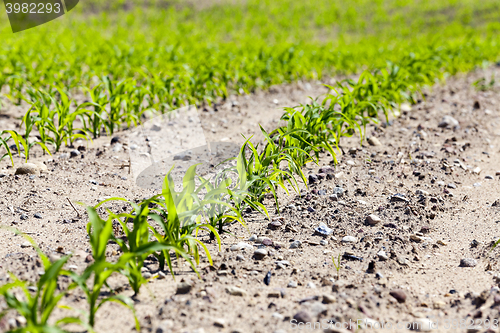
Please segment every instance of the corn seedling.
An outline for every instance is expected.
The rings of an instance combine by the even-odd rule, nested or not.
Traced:
[[[94,262],[89,266],[85,270],[81,275],[71,272],[70,275],[74,282],[72,287],[78,286],[85,293],[89,307],[89,311],[87,321],[88,326],[92,328],[95,326],[95,316],[100,307],[107,302],[115,302],[123,305],[128,308],[133,312],[136,319],[136,328],[140,332],[139,322],[135,316],[135,312],[132,300],[124,295],[113,295],[105,297],[100,297],[103,287],[107,286],[107,280],[113,274],[125,269],[128,261],[132,259],[135,255],[143,254],[142,250],[136,253],[127,253],[122,255],[117,262],[111,263],[106,260],[106,249],[109,242],[112,238],[113,228],[112,223],[112,219],[105,220],[101,219],[94,208],[88,206],[87,211],[90,221],[87,226],[87,231],[89,236]]]
[[[9,275],[12,282],[7,283],[0,287],[0,294],[4,299],[7,305],[7,309],[0,314],[0,319],[10,311],[15,311],[26,320],[26,324],[19,328],[9,331],[11,333],[17,332],[22,333],[36,333],[55,332],[59,333],[68,332],[61,327],[68,324],[78,324],[89,329],[90,333],[94,331],[90,328],[77,317],[64,317],[53,324],[49,324],[49,320],[55,308],[70,309],[69,307],[58,305],[59,301],[66,295],[66,291],[57,292],[59,288],[58,281],[62,275],[68,276],[70,272],[63,269],[70,256],[65,256],[51,263],[49,259],[28,236],[23,235],[32,245],[36,250],[43,263],[44,269],[44,273],[40,277],[35,288],[31,288],[28,283],[18,279],[12,274]],[[21,295],[16,291],[21,291]]]
[[[339,254],[336,263],[334,256],[332,256],[332,261],[337,273],[337,280],[340,280],[340,276],[341,262],[341,255]]]
[[[0,147],[3,146],[6,152],[1,156],[0,157],[0,161],[7,157],[9,157],[13,166],[14,166],[13,156],[8,143],[11,138],[11,136],[3,137],[3,135],[7,132],[3,131],[1,132],[0,133]]]

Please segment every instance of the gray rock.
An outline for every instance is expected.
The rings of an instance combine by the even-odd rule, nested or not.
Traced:
[[[401,256],[399,256],[397,257],[397,261],[400,265],[404,266],[408,266],[409,264],[409,263],[408,259],[405,258]]]
[[[268,246],[272,246],[273,245],[273,241],[270,239],[268,238],[266,238],[262,240],[262,245]]]
[[[284,320],[285,317],[281,314],[278,312],[276,312],[272,314],[272,317],[277,319],[280,320]],[[279,333],[286,333],[285,331],[281,330],[276,330],[278,331],[274,331],[274,333],[278,332]]]
[[[318,182],[318,177],[316,175],[312,174],[308,176],[309,184],[314,184]]]
[[[38,175],[40,174],[40,170],[38,166],[35,164],[31,163],[27,163],[21,166],[16,169],[15,175],[22,175],[27,174]]]
[[[292,242],[290,246],[290,249],[294,249],[299,248],[302,246],[302,242],[297,240],[293,242]]]
[[[386,253],[386,252],[382,250],[378,252],[377,255],[379,258],[379,260],[384,261],[388,260],[389,258]]]
[[[234,286],[229,286],[231,287],[227,287],[226,290],[230,295],[235,296],[245,296],[249,294],[245,291],[246,290]]]
[[[258,260],[261,260],[268,255],[268,251],[264,249],[256,249],[258,250],[254,251],[254,258]]]
[[[320,234],[324,236],[328,236],[332,234],[333,233],[333,229],[329,228],[325,223],[321,222],[317,228],[316,227],[315,232]]]
[[[247,249],[252,250],[253,248],[253,246],[247,243],[243,242],[239,242],[239,243],[232,246],[230,248],[231,251],[238,251],[243,249]]]
[[[171,332],[173,327],[174,327],[174,322],[171,320],[164,320],[161,322],[160,323],[155,332],[158,333],[169,333]]]
[[[306,311],[300,311],[294,315],[293,319],[295,319],[297,323],[310,323],[312,322],[312,318],[310,313]]]
[[[345,282],[341,280],[339,280],[335,282],[332,286],[332,290],[333,292],[337,292],[343,288],[344,286],[345,288]]]
[[[320,302],[309,302],[304,306],[306,307],[308,312],[314,317],[317,317],[323,314],[326,314],[328,307]]]
[[[281,222],[277,221],[272,221],[272,222],[268,224],[268,227],[273,230],[277,230],[281,228],[282,224]]]
[[[459,122],[454,118],[452,116],[446,115],[442,118],[442,120],[438,125],[438,127],[443,128],[449,127],[452,128],[459,126]]]
[[[404,291],[400,289],[395,289],[397,290],[392,290],[390,293],[390,295],[398,301],[398,303],[403,303],[405,302],[407,297]]]
[[[437,329],[437,321],[436,323],[431,320],[427,318],[417,318],[413,320],[412,321],[413,325],[409,328],[412,330],[419,332],[431,332]]]
[[[297,288],[298,284],[297,286],[297,282],[293,281],[290,281],[287,286],[289,288]]]
[[[32,246],[33,245],[29,242],[27,241],[21,244],[21,248],[28,248]]]
[[[76,150],[72,150],[70,153],[70,157],[78,157],[80,155],[80,151],[79,151],[75,149]]]
[[[417,189],[416,192],[417,196],[418,195],[428,196],[429,194],[430,193],[426,191],[421,189]]]
[[[340,187],[334,187],[332,191],[334,195],[337,195],[335,196],[339,197],[343,196],[344,192],[344,189]]]
[[[218,327],[223,328],[226,326],[226,321],[224,319],[220,318],[214,320],[214,326]]]
[[[281,293],[278,291],[272,291],[268,293],[267,296],[269,298],[279,298],[281,297]]]
[[[371,137],[367,140],[370,145],[375,146],[380,146],[382,145],[380,141],[379,142],[378,138],[374,137]]]
[[[367,223],[368,224],[374,226],[381,222],[382,221],[378,216],[374,214],[371,214],[367,216],[365,220]]]
[[[342,238],[342,242],[345,243],[355,243],[357,242],[357,238],[353,236],[346,236]]]
[[[177,284],[176,294],[186,294],[190,292],[192,288],[192,285],[188,283],[184,282],[182,282]]]
[[[326,294],[324,295],[323,296],[322,302],[325,304],[329,304],[334,303],[336,302],[336,298],[335,297],[331,295]]]
[[[477,265],[477,261],[475,259],[471,258],[465,258],[460,260],[460,267],[475,267]]]
[[[120,143],[116,143],[113,148],[112,151],[115,152],[121,152],[123,148],[123,145]]]
[[[397,193],[397,194],[392,195],[390,198],[391,202],[401,202],[408,203],[409,201],[404,194]]]
[[[412,234],[411,236],[410,234],[410,240],[415,242],[419,243],[423,242],[423,238],[420,237],[416,235]]]

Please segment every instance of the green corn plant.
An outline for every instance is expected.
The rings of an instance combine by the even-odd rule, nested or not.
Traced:
[[[112,240],[118,244],[123,254],[130,257],[123,268],[119,271],[127,277],[134,292],[134,296],[138,294],[142,285],[148,281],[143,277],[141,270],[144,266],[144,261],[148,256],[162,251],[167,252],[175,252],[178,256],[182,256],[192,267],[196,271],[192,261],[182,247],[176,247],[176,243],[161,242],[153,241],[148,220],[152,215],[149,207],[152,203],[152,200],[145,200],[138,205],[121,198],[111,198],[100,203],[94,208],[96,209],[105,203],[111,201],[119,200],[128,202],[133,208],[133,212],[129,213],[115,214],[108,209],[110,219],[119,222],[125,235],[125,239],[112,235]],[[129,221],[133,221],[133,229],[128,228]]]
[[[300,151],[300,148],[287,146],[280,144],[276,144],[266,131],[261,126],[261,130],[266,140],[266,145],[263,150],[259,154],[259,145],[255,145],[248,139],[241,148],[239,156],[240,162],[246,173],[248,200],[245,202],[253,202],[254,205],[261,204],[266,194],[271,193],[275,201],[276,207],[279,213],[279,206],[278,197],[276,191],[278,187],[282,188],[286,193],[289,193],[288,189],[284,184],[288,184],[296,191],[298,191],[298,183],[295,175],[298,175],[305,183],[305,176],[301,169],[302,166],[293,155],[295,151]],[[288,169],[281,169],[283,163],[287,165]]]
[[[194,196],[203,208],[203,212],[205,219],[214,229],[218,227],[218,231],[219,235],[224,232],[223,225],[229,223],[238,222],[246,228],[247,227],[241,214],[241,210],[236,205],[246,198],[246,193],[245,189],[237,188],[231,188],[232,181],[228,175],[230,170],[226,169],[216,175],[213,180],[209,180],[199,177],[202,184],[195,192],[198,195]],[[203,199],[199,201],[198,196],[203,188],[207,193],[203,195]],[[211,232],[210,235],[211,240],[215,240],[215,233]]]
[[[29,135],[28,129],[25,136],[26,137],[23,137],[19,134],[16,132],[12,130],[6,130],[5,132],[11,135],[11,137],[14,141],[18,152],[20,156],[21,154],[21,146],[23,147],[25,156],[25,161],[28,162],[29,157],[31,148],[36,144],[37,144],[42,147],[42,149],[50,155],[52,155],[51,154],[47,147],[41,142],[36,141],[34,142],[30,142],[28,137]],[[27,122],[30,123],[30,121]]]
[[[11,138],[11,136],[5,137],[1,137],[7,132],[3,131],[1,132],[0,133],[0,146],[3,146],[6,151],[0,158],[0,161],[7,157],[9,157],[13,167],[14,165],[13,156],[8,143]]]
[[[220,250],[220,237],[216,230],[208,223],[202,222],[202,213],[204,204],[216,204],[223,203],[212,200],[208,201],[199,200],[196,195],[195,191],[196,187],[195,182],[196,169],[197,165],[192,165],[186,172],[183,178],[183,189],[179,192],[175,192],[175,185],[171,175],[172,168],[167,174],[164,181],[162,193],[152,198],[150,203],[155,204],[149,217],[160,227],[160,232],[155,225],[150,224],[150,229],[157,241],[163,244],[172,246],[183,249],[186,253],[193,256],[196,264],[199,264],[200,257],[198,248],[202,248],[210,263],[212,264],[211,254],[205,244],[195,237],[200,230],[206,230],[214,234],[217,240]],[[173,276],[173,268],[171,259],[168,250],[164,250],[156,256],[159,259],[160,269],[164,270],[165,264],[167,264]],[[194,271],[197,272],[192,262],[188,261],[191,265]],[[177,259],[179,258],[179,253],[175,252]]]
[[[86,322],[90,328],[94,328],[96,314],[103,304],[110,302],[115,302],[123,305],[128,308],[133,312],[136,323],[136,329],[140,332],[140,326],[136,316],[132,300],[124,295],[111,294],[111,296],[101,297],[103,287],[107,286],[107,280],[113,273],[117,273],[126,268],[126,263],[136,255],[142,254],[142,252],[136,253],[129,253],[123,254],[117,262],[111,263],[106,260],[106,248],[109,242],[113,237],[113,230],[112,219],[105,220],[101,219],[95,209],[91,207],[87,207],[87,212],[90,220],[87,226],[87,230],[94,260],[92,264],[86,268],[84,272],[80,275],[73,272],[69,274],[73,281],[71,288],[78,286],[83,291],[86,296],[89,307],[89,310]]]
[[[79,105],[77,109],[87,110],[88,112],[83,113],[82,120],[86,131],[92,133],[94,139],[100,136],[103,123],[102,116],[106,105],[109,101],[108,96],[104,92],[104,87],[103,83],[100,83],[93,88],[83,87],[83,90],[87,92],[91,100],[90,102],[86,102]],[[85,109],[87,107],[92,107],[95,109],[92,111]],[[87,118],[88,122],[85,120]]]
[[[31,110],[35,111],[32,119],[30,119],[31,125],[35,125],[40,134],[41,141],[45,144],[49,142],[55,146],[57,152],[63,144],[70,145],[77,139],[88,140],[82,129],[74,128],[74,122],[77,117],[81,117],[89,111],[78,108],[72,113],[70,109],[72,102],[66,93],[59,88],[55,88],[55,92],[46,92],[42,90],[32,94],[32,106]],[[60,100],[56,100],[54,96],[57,92],[59,96]]]
[[[337,262],[335,262],[335,259],[333,255],[332,257],[332,261],[337,273],[337,280],[340,280],[340,276],[341,262],[341,256],[339,253],[337,260]]]
[[[133,79],[126,79],[121,81],[115,82],[108,76],[104,76],[102,79],[105,89],[109,97],[108,103],[109,105],[109,111],[103,108],[105,115],[102,119],[108,135],[112,135],[122,124],[122,120],[126,119],[130,119],[129,116],[133,118],[131,114],[123,110],[126,108],[128,97],[128,92],[133,86]]]
[[[49,259],[29,236],[23,234],[36,250],[43,263],[44,271],[37,282],[35,291],[30,290],[28,283],[18,279],[12,274],[10,274],[10,282],[0,286],[0,294],[4,299],[7,305],[7,309],[0,313],[0,319],[10,311],[14,311],[26,319],[26,324],[22,327],[8,331],[10,333],[43,333],[50,332],[59,333],[68,332],[62,327],[68,324],[77,324],[88,329],[89,333],[94,331],[78,318],[68,316],[56,321],[55,324],[49,324],[53,311],[57,308],[72,310],[66,306],[59,305],[60,300],[67,294],[67,291],[57,292],[58,288],[58,279],[63,275],[67,276],[71,273],[63,268],[70,256],[65,256],[51,263]],[[17,291],[21,291],[24,297],[19,297]],[[19,235],[21,232],[15,231]]]
[[[51,112],[50,121],[45,124],[47,128],[53,135],[53,144],[58,152],[63,143],[71,146],[76,139],[80,139],[87,140],[87,136],[76,132],[82,131],[82,129],[74,128],[73,125],[77,117],[85,113],[85,110],[78,109],[77,111],[71,112],[70,109],[72,102],[67,94],[59,88],[56,88],[60,98],[60,101],[56,100],[53,96],[49,96],[55,108],[55,110]]]

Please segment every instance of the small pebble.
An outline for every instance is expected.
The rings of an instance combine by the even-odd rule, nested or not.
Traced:
[[[310,323],[312,322],[312,318],[308,311],[300,311],[294,315],[293,319],[295,319],[297,323]]]
[[[400,289],[395,289],[397,290],[392,290],[390,293],[391,296],[395,298],[398,302],[399,303],[403,303],[405,302],[407,297],[404,291]]]
[[[460,260],[460,267],[475,267],[477,265],[477,261],[475,259],[471,258],[465,258]]]
[[[367,216],[365,220],[369,225],[374,226],[381,222],[382,221],[378,216],[374,214],[371,214]]]
[[[268,255],[268,251],[264,249],[258,249],[254,251],[254,258],[258,260],[261,260]]]
[[[346,236],[342,238],[342,242],[345,243],[355,243],[357,242],[357,238],[353,236]]]

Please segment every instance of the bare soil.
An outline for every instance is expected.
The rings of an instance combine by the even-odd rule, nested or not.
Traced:
[[[136,299],[136,310],[143,332],[274,332],[312,331],[306,323],[298,327],[296,319],[332,327],[328,332],[348,332],[333,326],[360,320],[370,323],[385,323],[384,331],[404,332],[404,322],[422,322],[427,318],[434,322],[431,332],[486,332],[488,326],[498,327],[500,296],[498,292],[499,249],[491,250],[491,243],[498,239],[499,208],[500,134],[498,128],[500,117],[498,87],[482,92],[475,90],[471,84],[479,78],[500,75],[500,68],[491,68],[449,79],[446,85],[437,85],[426,93],[427,97],[388,124],[368,126],[366,135],[379,139],[381,145],[373,146],[357,137],[345,139],[337,157],[340,163],[335,166],[330,155],[324,153],[318,165],[310,165],[304,170],[313,182],[299,194],[280,195],[281,212],[270,209],[275,226],[259,214],[245,214],[248,230],[236,224],[227,229],[238,237],[224,235],[220,252],[215,243],[208,243],[215,263],[211,267],[205,257],[200,267],[201,279],[182,261],[177,265],[175,282],[168,272],[160,272],[154,258],[147,262],[148,273],[154,277]],[[137,188],[128,169],[127,131],[123,131],[113,145],[106,136],[90,143],[79,143],[81,155],[70,158],[68,147],[53,156],[38,154],[29,162],[43,162],[49,170],[39,176],[16,175],[5,159],[0,164],[0,226],[16,228],[30,235],[45,253],[55,257],[72,251],[71,269],[83,272],[90,251],[86,234],[87,216],[78,202],[94,205],[104,198],[118,196],[133,200],[149,197],[156,192]],[[248,136],[259,133],[259,123],[269,130],[276,127],[284,106],[295,106],[327,91],[318,83],[298,83],[247,96],[236,97],[200,113],[208,141],[244,142],[240,132]],[[25,240],[7,230],[0,230],[0,283],[5,281],[9,271],[20,278],[35,281],[41,269],[34,248],[24,246]],[[133,332],[135,323],[132,314],[115,304],[107,304],[98,312],[97,332]],[[0,128],[16,128],[22,107],[10,107],[0,117]],[[123,277],[113,276],[110,286],[132,297],[133,293]],[[76,292],[65,299],[63,303],[85,310],[85,300]],[[460,124],[454,128],[438,127],[445,115],[452,116]],[[191,284],[187,294],[177,294],[177,285],[182,282]],[[322,223],[333,230],[332,234],[325,236],[315,230]],[[382,220],[373,226],[365,220],[371,213]],[[118,248],[110,244],[109,255],[111,260],[118,255]],[[265,249],[268,254],[261,259],[254,255],[256,249]],[[331,261],[341,255],[339,274]],[[0,322],[0,331],[5,330],[12,315]],[[111,203],[107,207],[119,211],[125,204]],[[248,244],[244,249],[230,248],[241,242]],[[460,267],[462,258],[475,267]],[[236,296],[234,287],[242,289],[244,296]],[[269,286],[263,281],[269,271],[271,275]],[[376,329],[353,329],[357,332],[370,332]],[[201,235],[203,240],[209,242],[209,235]]]

